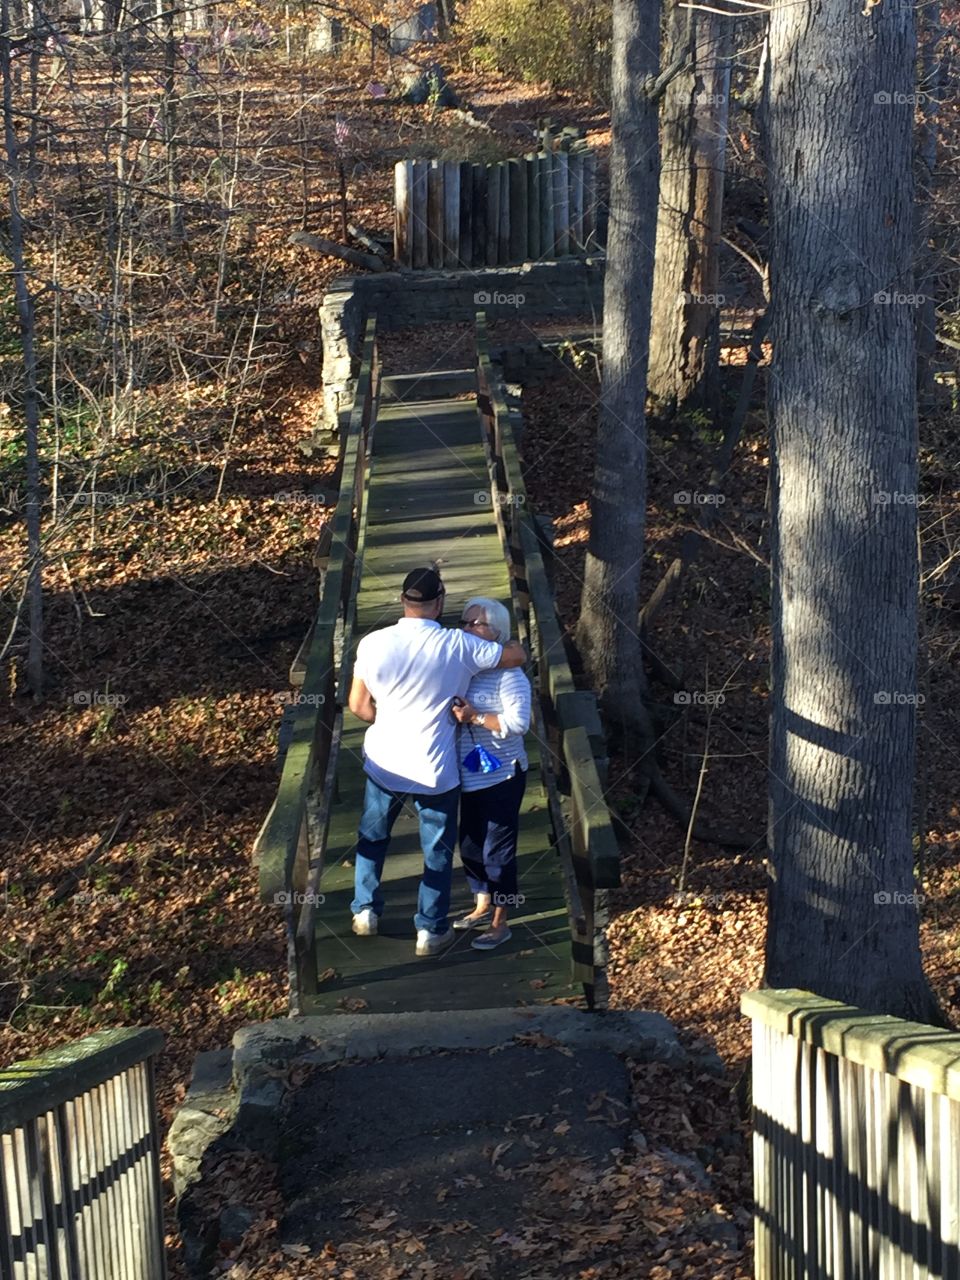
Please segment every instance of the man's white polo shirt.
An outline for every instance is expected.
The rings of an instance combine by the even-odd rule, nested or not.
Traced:
[[[482,640],[458,629],[445,629],[436,620],[404,617],[395,625],[371,633],[360,640],[353,674],[363,681],[376,703],[376,717],[364,737],[365,772],[380,786],[391,791],[439,794],[459,786],[459,772],[456,748],[456,723],[450,711],[453,696],[464,697],[473,675],[496,666],[502,654],[501,644]]]

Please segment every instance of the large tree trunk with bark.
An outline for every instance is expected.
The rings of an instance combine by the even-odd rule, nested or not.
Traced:
[[[577,640],[605,709],[635,724],[643,718],[642,697],[645,686],[637,624],[639,577],[644,543],[646,488],[646,431],[644,415],[658,174],[657,105],[654,88],[658,67],[657,41],[651,35],[659,30],[659,0],[613,0],[612,128],[610,210],[604,292],[603,365],[590,531]]]
[[[667,17],[664,63],[670,62],[686,48],[691,56],[687,68],[671,82],[664,100],[661,128],[661,172],[650,346],[648,390],[663,413],[711,403],[715,387],[719,332],[719,259],[730,76],[729,53],[731,18],[720,14],[683,8],[674,0]]]
[[[921,967],[912,845],[917,631],[915,320],[912,298],[914,17],[912,0],[859,4],[830,0],[811,5],[779,0],[772,11],[765,122],[770,208],[774,362],[768,383],[773,452],[773,679],[769,835],[771,883],[765,978],[771,986],[803,988],[880,1012],[930,1021],[939,1016]]]

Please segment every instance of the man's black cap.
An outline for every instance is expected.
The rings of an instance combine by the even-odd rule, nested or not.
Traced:
[[[444,594],[445,588],[438,572],[430,567],[423,567],[412,570],[405,578],[402,587],[402,596],[414,603],[423,603],[435,600]]]

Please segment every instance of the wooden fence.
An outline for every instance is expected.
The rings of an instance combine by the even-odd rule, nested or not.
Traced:
[[[331,524],[321,536],[319,552],[324,566],[321,598],[312,630],[291,669],[290,680],[297,687],[291,733],[276,798],[254,844],[254,858],[258,863],[261,900],[283,907],[287,926],[288,962],[292,1015],[302,1013],[300,995],[314,995],[317,989],[316,920],[324,848],[330,817],[343,717],[342,704],[348,695],[351,677],[353,629],[365,531],[368,436],[376,415],[379,380],[375,318],[367,323],[361,366],[352,407],[341,426],[342,449],[339,496]]]
[[[564,870],[564,883],[572,935],[573,980],[583,984],[590,1004],[605,1003],[602,992],[606,966],[606,891],[620,884],[620,853],[606,801],[604,736],[594,693],[577,689],[566,655],[541,543],[527,497],[515,431],[501,380],[495,376],[491,362],[484,313],[477,313],[477,373],[480,410],[485,429],[491,480],[491,497],[510,566],[512,590],[520,635],[532,657],[535,698],[533,731],[537,734],[553,829]]]
[[[0,1071],[0,1274],[4,1280],[163,1280],[166,1274],[159,1155],[160,1141],[154,1103],[153,1059],[163,1045],[161,1033],[150,1029],[103,1031]]]
[[[490,165],[432,160],[401,160],[395,166],[395,259],[401,267],[463,269],[499,266],[586,253],[596,247],[596,155],[588,146],[540,152]]]
[[[763,990],[746,994],[741,1007],[753,1024],[754,1167],[757,1280],[956,1280],[960,1275],[960,1034],[873,1014],[801,991]]]

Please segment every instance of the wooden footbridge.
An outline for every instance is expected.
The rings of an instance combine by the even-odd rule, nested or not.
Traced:
[[[602,741],[593,695],[575,688],[524,483],[514,423],[489,356],[482,317],[478,317],[476,370],[379,380],[374,323],[368,325],[355,402],[342,424],[340,498],[324,544],[325,567],[317,616],[290,676],[298,692],[278,793],[255,844],[262,895],[281,907],[287,925],[292,1014],[334,1011],[408,1012],[483,1009],[603,997],[605,891],[618,883],[619,857],[604,799]],[[960,1279],[960,1035],[850,1007],[806,992],[765,990],[746,995],[742,1008],[753,1021],[754,1170],[757,1280]],[[396,618],[398,585],[409,568],[430,559],[441,561],[452,610],[471,594],[487,594],[511,603],[536,690],[531,765],[519,858],[522,905],[512,917],[512,942],[487,955],[470,949],[466,937],[437,957],[415,959],[412,917],[421,865],[415,825],[402,818],[385,865],[386,910],[377,938],[355,938],[351,932],[352,858],[360,811],[362,726],[344,708],[357,639]],[[161,1280],[165,1274],[163,1204],[153,1066],[163,1038],[155,1029],[111,1029],[0,1071],[0,1275],[5,1279]],[[455,887],[454,908],[468,903],[456,868]]]
[[[383,1012],[486,1008],[585,998],[590,1005],[603,1000],[605,891],[619,883],[618,850],[604,798],[603,739],[593,694],[576,689],[564,649],[540,539],[526,494],[514,420],[489,355],[483,314],[478,316],[476,369],[380,379],[374,318],[368,323],[354,404],[341,423],[340,497],[322,548],[325,565],[317,616],[290,673],[296,693],[278,793],[255,844],[262,898],[284,909],[293,1014],[365,1010]],[[447,586],[450,617],[470,595],[487,595],[509,604],[531,659],[535,721],[528,740],[531,766],[521,825],[519,880],[523,903],[512,913],[510,942],[488,955],[471,949],[468,934],[437,958],[415,958],[413,918],[422,865],[415,815],[406,809],[395,829],[384,872],[385,912],[376,938],[357,938],[351,933],[352,865],[363,791],[362,724],[345,708],[356,644],[365,632],[392,623],[399,615],[399,584],[410,567],[438,560]],[[455,865],[452,913],[469,909],[470,899],[461,870]]]

